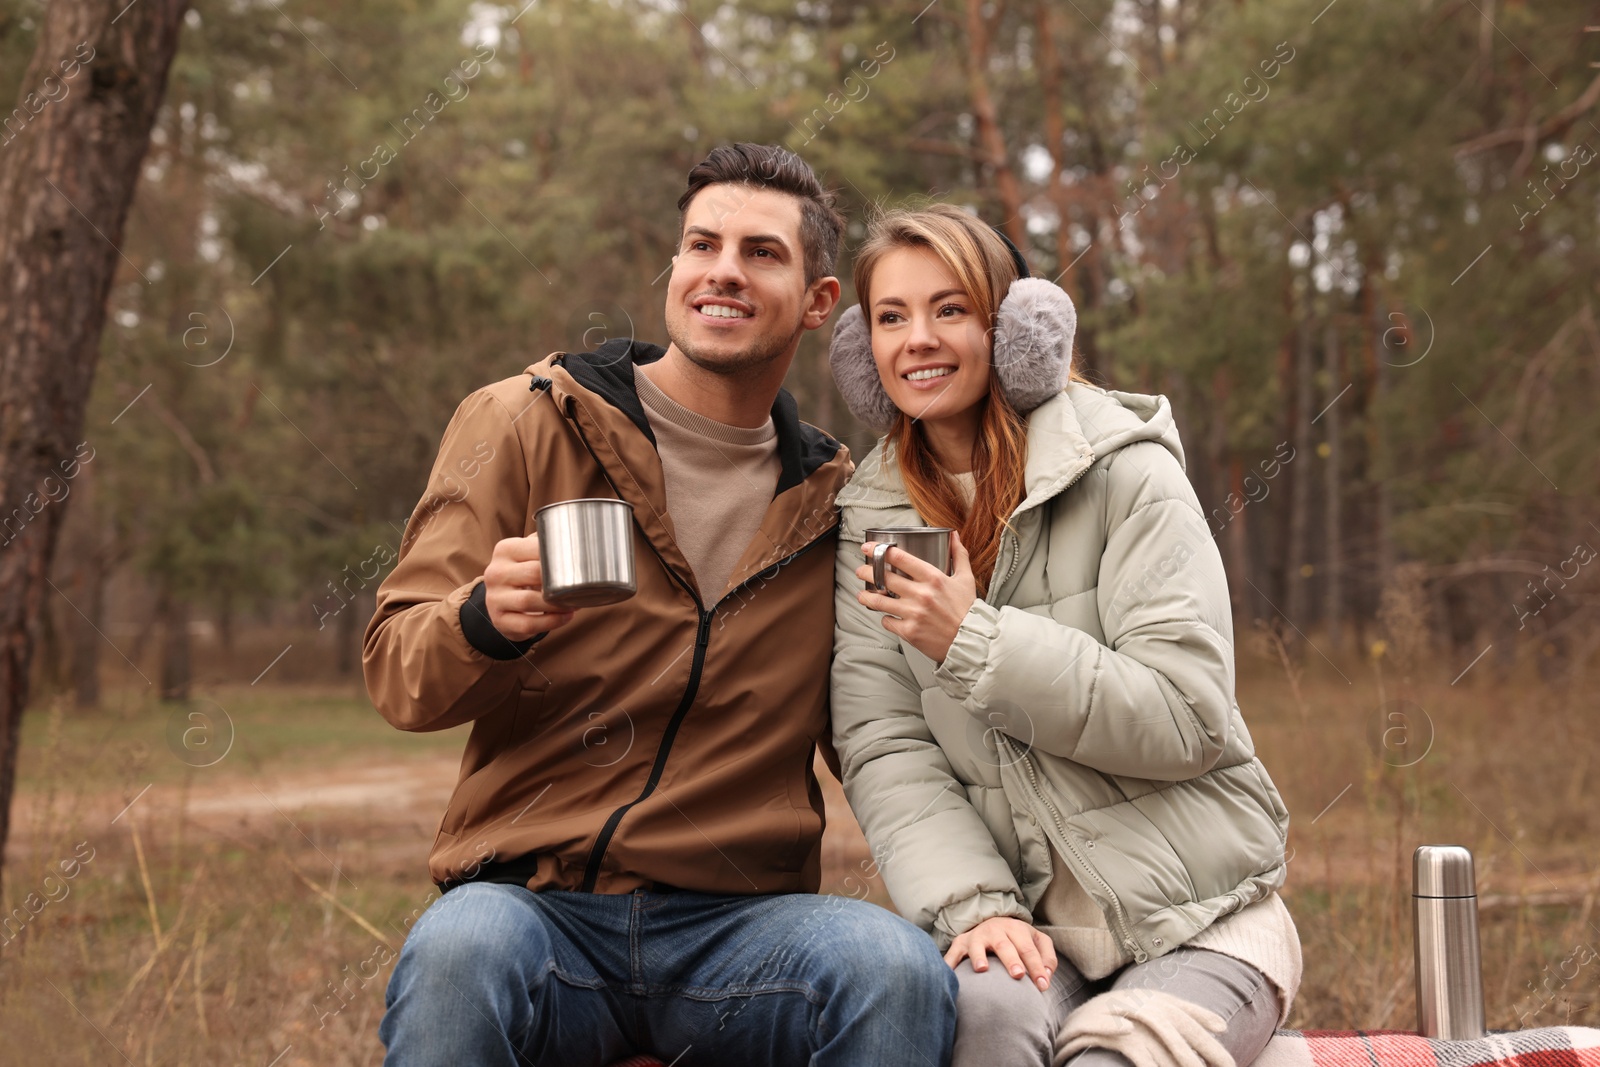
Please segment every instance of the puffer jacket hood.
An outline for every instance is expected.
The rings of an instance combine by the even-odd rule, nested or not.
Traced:
[[[1025,511],[1059,493],[1098,456],[1105,456],[1136,441],[1157,441],[1177,460],[1180,470],[1186,469],[1184,451],[1167,397],[1079,386],[1070,392],[1065,391],[1038,407],[1027,419],[1028,452],[1025,469],[1025,498],[1017,510]],[[894,465],[892,445],[885,439],[861,461],[852,479],[839,495],[838,504],[862,509],[860,513],[908,507],[911,499]],[[876,519],[869,519],[862,528],[881,525]]]
[[[988,593],[973,604],[941,664],[900,641],[856,597],[863,531],[875,526],[924,524],[910,504],[887,440],[867,455],[842,492],[832,693],[834,741],[843,767],[846,792],[897,908],[947,947],[953,937],[996,915],[1030,921],[1053,875],[1052,847],[1106,916],[1108,926],[1131,957],[1140,961],[1169,953],[1221,918],[1269,895],[1284,882],[1288,812],[1255,752],[1236,700],[1231,610],[1221,558],[1184,469],[1184,453],[1167,399],[1075,383],[1028,416],[1025,499],[1009,519]]]

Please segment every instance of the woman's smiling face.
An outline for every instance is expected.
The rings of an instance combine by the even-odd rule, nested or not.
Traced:
[[[874,268],[870,282],[872,306],[868,311],[872,352],[883,387],[896,407],[912,418],[934,423],[953,418],[976,419],[978,403],[988,394],[991,356],[988,326],[974,310],[974,303],[939,256],[927,247],[904,247],[885,253]]]

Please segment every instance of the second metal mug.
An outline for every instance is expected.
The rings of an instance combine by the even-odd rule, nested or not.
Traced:
[[[877,542],[872,558],[873,575],[867,590],[893,596],[886,588],[885,556],[889,547],[897,547],[942,569],[947,575],[952,573],[950,546],[951,528],[902,526],[870,529],[864,531],[864,541]],[[888,567],[891,571],[904,577],[910,577],[896,568]]]
[[[635,569],[632,507],[624,501],[606,498],[583,498],[556,503],[540,508],[535,515],[542,569],[544,600],[561,608],[593,607],[619,602],[634,596],[637,590]]]

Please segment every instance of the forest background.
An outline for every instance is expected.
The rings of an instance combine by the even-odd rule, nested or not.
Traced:
[[[663,302],[685,172],[717,143],[784,143],[813,164],[852,221],[840,270],[850,304],[849,255],[872,208],[929,197],[964,205],[1004,230],[1079,306],[1078,367],[1108,388],[1165,394],[1174,406],[1192,479],[1226,563],[1239,642],[1241,705],[1294,812],[1297,855],[1316,850],[1316,879],[1289,885],[1309,957],[1303,1026],[1408,1024],[1408,849],[1449,832],[1479,851],[1490,947],[1491,1014],[1503,1025],[1595,1017],[1593,803],[1600,490],[1600,167],[1600,8],[1573,0],[940,0],[907,3],[654,0],[405,0],[313,7],[231,0],[188,10],[125,230],[80,442],[30,497],[0,500],[0,554],[52,508],[64,509],[37,640],[3,902],[9,914],[80,838],[92,843],[77,905],[50,905],[0,951],[0,1016],[62,1043],[77,1009],[83,1044],[185,1063],[208,1047],[274,1052],[336,1022],[350,1031],[305,1062],[365,1062],[382,981],[361,983],[366,1014],[240,1005],[254,951],[289,944],[278,979],[322,982],[370,952],[376,920],[427,891],[421,862],[462,738],[386,736],[360,689],[360,638],[450,416],[463,396],[550,353],[622,336],[664,341]],[[25,83],[46,4],[0,0],[1,154],[33,134],[38,114],[96,78],[94,42],[63,56],[51,82]],[[849,417],[827,374],[825,329],[805,337],[788,382],[806,416],[865,454],[873,437]],[[308,873],[329,842],[375,835],[394,847],[369,861],[376,898],[345,896],[346,861]],[[830,845],[830,887],[885,900],[844,811]],[[313,780],[365,774],[404,766],[353,801],[318,799]],[[154,784],[175,804],[156,824],[105,820]],[[199,832],[210,787],[240,837],[227,847]],[[216,871],[275,870],[237,902],[218,889]],[[406,819],[384,823],[384,781],[404,781]],[[253,789],[284,818],[227,807]]]

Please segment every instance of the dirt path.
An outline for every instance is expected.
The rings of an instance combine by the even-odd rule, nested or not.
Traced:
[[[39,789],[18,792],[13,809],[13,833],[7,849],[8,862],[25,858],[36,841],[80,828],[89,833],[97,828],[120,829],[126,824],[169,827],[179,823],[231,837],[262,837],[293,828],[338,826],[401,848],[421,859],[456,781],[458,761],[452,754],[364,764],[273,770],[257,775],[236,773],[207,775],[189,783],[160,781],[141,788],[54,794]]]
[[[298,833],[362,842],[373,858],[404,868],[422,864],[459,772],[457,755],[437,754],[363,765],[349,762],[331,766],[205,777],[185,790],[181,783],[160,782],[139,793],[108,790],[54,798],[54,811],[46,809],[46,795],[36,790],[17,794],[8,859],[22,860],[39,837],[64,824],[108,826],[134,820],[140,825],[172,826],[181,818],[189,826],[239,839]],[[1487,908],[1517,903],[1580,903],[1600,889],[1589,865],[1547,862],[1541,870],[1514,871],[1486,856],[1480,863],[1479,890]],[[867,847],[838,783],[819,768],[829,819],[823,845],[824,890],[886,899]],[[1349,834],[1336,833],[1330,856],[1318,842],[1292,862],[1290,884],[1346,887],[1391,881],[1392,849],[1351,829]]]
[[[100,791],[53,797],[37,789],[18,793],[13,811],[13,833],[7,856],[20,862],[37,840],[64,825],[112,826],[131,821],[141,825],[171,826],[179,823],[231,837],[258,837],[291,832],[359,839],[387,860],[401,865],[422,863],[455,784],[460,760],[451,753],[370,764],[345,763],[324,767],[272,770],[258,775],[234,774],[207,776],[185,789],[181,783],[161,782],[140,791]],[[828,826],[824,841],[825,886],[838,886],[853,876],[852,887],[871,882],[869,852],[837,782],[823,774]]]

